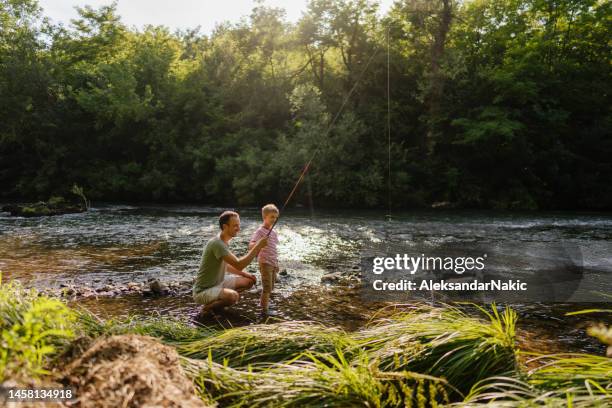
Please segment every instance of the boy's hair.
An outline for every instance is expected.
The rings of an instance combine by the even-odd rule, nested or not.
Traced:
[[[262,213],[262,217],[264,217],[268,214],[271,213],[275,213],[279,214],[279,211],[277,207],[273,204],[268,204],[264,206],[263,206],[261,211]]]
[[[234,216],[239,217],[238,213],[234,211],[224,211],[219,217],[219,221],[218,219],[220,229],[223,230],[223,225],[225,224],[229,225],[229,222],[232,216],[233,218]]]

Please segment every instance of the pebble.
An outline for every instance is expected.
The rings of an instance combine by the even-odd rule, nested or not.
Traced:
[[[342,277],[342,275],[338,272],[333,272],[335,273],[330,273],[322,276],[321,278],[321,282],[323,283],[327,283],[338,282]]]
[[[159,281],[159,280],[156,279],[149,283],[149,288],[152,293],[157,295],[162,294],[168,292],[168,287],[164,284]]]

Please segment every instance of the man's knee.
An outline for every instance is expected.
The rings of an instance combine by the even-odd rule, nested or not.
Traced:
[[[235,290],[229,289],[225,289],[224,288],[222,297],[226,302],[230,304],[234,304],[238,302],[239,298],[239,294]]]
[[[254,284],[254,280],[242,277],[237,279],[236,284],[236,289],[239,290],[245,290],[250,289]]]

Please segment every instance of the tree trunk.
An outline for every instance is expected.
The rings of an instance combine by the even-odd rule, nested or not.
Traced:
[[[444,77],[441,72],[441,63],[444,56],[446,40],[452,21],[452,0],[442,0],[442,9],[439,24],[434,34],[434,40],[431,47],[430,72],[430,85],[427,99],[428,121],[428,126],[425,143],[425,147],[429,155],[434,152],[437,135],[437,127],[444,88]]]

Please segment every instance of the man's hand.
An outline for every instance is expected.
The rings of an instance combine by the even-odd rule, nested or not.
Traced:
[[[267,246],[268,242],[268,238],[266,237],[264,237],[257,241],[257,242],[254,247],[256,250],[260,250],[266,246]]]
[[[256,283],[256,276],[248,272],[242,271],[242,273],[241,275],[246,278],[253,280],[254,283]]]

